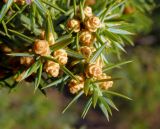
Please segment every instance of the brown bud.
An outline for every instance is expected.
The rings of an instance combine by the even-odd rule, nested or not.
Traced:
[[[60,67],[59,64],[52,61],[47,61],[45,64],[44,68],[47,73],[54,77],[57,77],[59,74]]]
[[[87,29],[91,32],[96,32],[97,29],[100,28],[101,23],[99,18],[95,16],[91,16],[93,17],[89,17],[88,20],[85,21],[85,25]]]
[[[7,46],[2,46],[1,48],[4,53],[7,53],[12,52],[12,49]]]
[[[133,14],[135,12],[134,8],[130,6],[126,6],[124,9],[124,14]]]
[[[34,62],[34,58],[32,57],[20,57],[20,64],[26,65],[27,66],[31,66]]]
[[[96,64],[89,64],[87,69],[86,72],[85,72],[87,77],[97,77],[101,75],[102,73],[102,68]]]
[[[75,19],[71,19],[67,21],[67,26],[69,30],[73,30],[75,32],[79,32],[80,30],[80,21]]]
[[[84,78],[85,77],[81,76],[76,75],[76,77],[79,81],[78,83],[78,81],[73,79],[69,82],[68,86],[69,86],[70,93],[74,94],[78,92],[79,91],[84,88]]]
[[[49,33],[49,39],[48,42],[50,47],[51,45],[55,44],[55,40],[53,34],[54,33]],[[42,40],[46,40],[46,37],[45,32],[46,31],[42,30],[40,36],[40,37]]]
[[[60,49],[55,51],[53,57],[54,55],[55,60],[56,58],[57,60],[60,64],[65,65],[66,64],[68,60],[67,53],[64,49]]]
[[[87,46],[89,46],[93,43],[94,39],[93,34],[92,36],[91,32],[87,31],[82,31],[82,32],[79,37],[80,41],[82,44],[82,45]]]
[[[50,54],[50,50],[48,42],[45,40],[35,40],[34,47],[33,49],[35,53],[41,55],[41,56],[45,56]]]
[[[96,4],[96,0],[86,0],[85,5],[92,5]]]
[[[23,5],[25,4],[25,0],[13,0],[13,2],[18,4]],[[5,3],[9,0],[3,0],[4,4]]]
[[[16,2],[17,3],[21,5],[24,5],[26,1],[24,0],[15,0]]]
[[[99,87],[104,90],[108,90],[108,88],[112,87],[113,83],[113,81],[104,81],[106,82],[101,82],[99,83]],[[107,79],[111,79],[111,76],[107,76],[104,72],[102,75],[98,76],[98,78],[96,79],[100,80]]]
[[[45,40],[45,31],[43,29],[40,33],[40,39]]]
[[[92,12],[92,8],[88,6],[87,5],[84,9],[84,13],[86,17],[91,17],[93,15]]]
[[[88,58],[89,57],[91,56],[92,52],[91,48],[87,46],[83,46],[80,48],[82,55],[83,55]]]

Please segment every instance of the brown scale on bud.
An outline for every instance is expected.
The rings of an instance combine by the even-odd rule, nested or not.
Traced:
[[[85,5],[89,5],[90,6],[96,4],[96,0],[86,0],[85,3]]]
[[[28,66],[31,66],[34,62],[34,58],[32,57],[20,57],[20,64]]]
[[[92,53],[92,49],[90,47],[86,46],[82,46],[80,49],[82,54],[83,55],[87,58],[89,58],[90,57]]]
[[[83,30],[79,37],[80,41],[82,44],[82,45],[87,46],[91,46],[95,38],[94,37],[91,32],[85,30],[84,32]]]
[[[102,73],[102,67],[98,66],[100,65],[94,64],[89,64],[86,70],[86,72],[85,72],[87,77],[97,77],[101,75]]]
[[[54,45],[55,44],[55,40],[53,34],[54,33],[49,33],[49,41],[48,39],[49,46]],[[46,37],[45,32],[46,31],[42,30],[40,36],[40,37],[42,40],[46,40]]]
[[[58,63],[63,65],[67,64],[68,58],[67,53],[64,49],[60,49],[55,51],[53,57],[54,55],[54,57],[58,62]]]
[[[99,27],[100,29],[101,24],[100,19],[98,17],[94,16],[90,17],[89,16],[88,20],[85,21],[85,25],[87,29],[91,32],[96,32]]]
[[[39,39],[35,40],[35,41],[33,49],[35,53],[39,55],[44,56],[50,55],[50,50],[48,42],[45,40],[40,40]]]
[[[80,30],[80,21],[75,19],[71,19],[67,21],[67,26],[69,30],[73,30],[75,32],[79,32]]]
[[[88,6],[87,5],[84,9],[84,13],[86,17],[91,17],[93,15],[92,10],[92,8]]]
[[[80,91],[80,90],[84,88],[84,78],[85,77],[81,76],[76,75],[75,77],[80,81],[78,82],[77,80],[73,79],[69,82],[68,86],[69,86],[70,93],[75,94]]]
[[[108,90],[108,88],[112,87],[113,83],[113,81],[108,81],[106,80],[105,82],[101,82],[99,83],[99,87],[104,90]],[[107,76],[104,72],[103,74],[97,77],[98,80],[109,79],[111,79],[111,76]]]
[[[59,64],[52,61],[47,61],[45,64],[44,68],[46,72],[52,76],[53,77],[57,77],[59,74],[60,67]]]

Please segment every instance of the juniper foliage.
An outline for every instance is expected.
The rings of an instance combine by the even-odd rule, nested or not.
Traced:
[[[70,29],[67,28],[67,20],[76,18],[82,22],[80,26],[83,28],[85,20],[86,19],[84,9],[86,6],[87,0],[27,0],[21,4],[12,0],[8,0],[6,3],[1,1],[0,3],[1,7],[0,12],[0,43],[1,51],[0,66],[1,70],[0,75],[0,84],[11,89],[15,88],[23,80],[34,82],[35,88],[35,92],[39,89],[44,94],[46,94],[45,90],[50,87],[59,89],[63,93],[67,91],[69,81],[73,79],[80,83],[76,75],[80,73],[85,74],[85,69],[88,64],[95,63],[98,58],[100,58],[104,64],[103,69],[103,73],[107,74],[108,71],[118,67],[118,68],[125,64],[132,62],[130,61],[121,61],[121,53],[125,52],[125,45],[133,45],[132,39],[135,33],[139,32],[137,23],[145,23],[146,19],[150,23],[149,19],[145,14],[155,6],[152,0],[145,2],[141,0],[130,1],[126,0],[97,0],[95,4],[91,5],[93,10],[93,14],[100,19],[101,25],[93,34],[96,39],[93,44],[96,51],[93,52],[91,56],[86,58],[80,51],[81,43],[79,36],[81,32],[75,33],[74,30],[76,28]],[[111,98],[114,96],[118,96],[130,100],[130,98],[109,89],[105,90],[100,88],[99,84],[101,83],[115,81],[120,78],[114,78],[97,80],[92,77],[86,77],[84,83],[84,88],[79,91],[64,110],[63,113],[74,103],[81,97],[85,97],[87,101],[82,113],[82,118],[84,118],[91,107],[95,108],[97,106],[99,107],[107,118],[109,121],[109,116],[112,115],[111,108],[118,110]],[[54,78],[46,73],[43,68],[44,62],[51,61],[59,63],[56,59],[52,58],[51,55],[43,56],[37,54],[33,51],[27,51],[33,48],[35,40],[40,38],[43,29],[45,32],[45,40],[49,42],[49,36],[51,32],[55,40],[55,44],[51,45],[50,49],[53,54],[57,50],[64,49],[67,53],[69,58],[67,65],[63,65],[59,64],[62,74]],[[30,57],[34,58],[34,63],[28,67],[21,65],[19,62],[20,57]],[[118,61],[117,63],[111,62],[110,58],[116,54]],[[21,74],[20,80],[18,82],[14,79]],[[140,31],[144,31],[142,26]],[[143,16],[141,18],[137,16]]]

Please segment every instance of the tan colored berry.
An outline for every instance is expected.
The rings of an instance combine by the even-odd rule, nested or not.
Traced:
[[[60,49],[55,51],[53,57],[54,55],[55,60],[56,58],[58,62],[63,65],[67,64],[68,58],[67,53],[64,49]]]
[[[86,17],[91,17],[93,15],[92,12],[92,8],[88,6],[87,5],[84,9],[84,13]]]
[[[102,73],[102,68],[96,64],[89,64],[87,69],[86,72],[85,72],[87,77],[97,77],[101,75]]]
[[[76,75],[76,78],[80,81],[78,82],[77,80],[73,79],[69,82],[68,86],[69,86],[70,93],[75,94],[80,91],[80,90],[84,88],[84,78],[85,77],[81,76]]]
[[[59,64],[52,61],[47,61],[45,64],[44,68],[46,72],[52,76],[53,77],[57,77],[59,74],[60,67]]]
[[[91,32],[85,30],[84,32],[83,30],[79,37],[80,41],[82,44],[82,45],[87,46],[93,45],[92,44],[94,40],[93,36]]]
[[[96,32],[97,29],[100,28],[101,23],[99,18],[95,16],[91,16],[93,17],[89,17],[88,20],[85,21],[85,25],[87,29],[91,32]]]
[[[107,81],[99,83],[99,87],[104,90],[108,90],[108,88],[112,87],[113,83],[113,81]],[[100,80],[107,79],[111,79],[111,76],[107,76],[104,72],[100,77],[99,75],[97,79]]]
[[[79,32],[80,30],[80,21],[75,19],[71,19],[67,21],[67,26],[69,30],[73,30],[75,32]]]
[[[32,57],[20,57],[20,64],[28,66],[31,66],[34,62],[34,58]]]
[[[83,46],[80,48],[82,55],[83,55],[88,58],[91,56],[92,52],[91,48],[87,46]]]
[[[35,40],[34,47],[33,49],[35,53],[42,56],[46,56],[50,54],[50,50],[48,42],[45,40],[41,40],[37,39],[39,40]]]

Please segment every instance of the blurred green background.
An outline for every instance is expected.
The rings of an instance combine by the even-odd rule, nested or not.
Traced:
[[[160,9],[156,8],[153,12],[151,17],[153,21],[148,21],[150,26],[145,30],[147,31],[135,37],[135,47],[126,47],[127,53],[123,55],[123,60],[133,60],[133,63],[128,64],[122,67],[122,69],[115,69],[110,73],[115,77],[122,77],[122,80],[115,82],[113,89],[117,90],[122,93],[131,97],[134,101],[128,101],[118,98],[113,98],[115,102],[119,108],[120,112],[114,111],[112,116],[109,123],[99,110],[92,110],[88,113],[87,117],[83,120],[79,118],[82,109],[83,101],[81,101],[74,105],[69,111],[62,115],[61,112],[70,99],[65,97],[54,89],[49,89],[47,92],[47,98],[40,93],[34,94],[32,86],[28,83],[21,85],[12,91],[10,93],[9,89],[1,87],[0,94],[0,129],[160,129],[160,13],[159,15]],[[142,25],[138,25],[140,26],[145,27]]]

